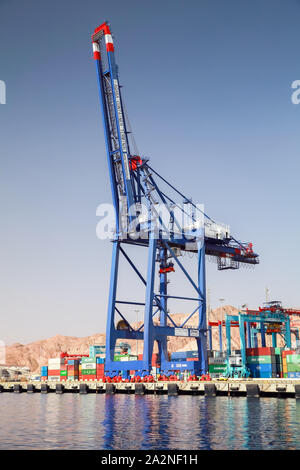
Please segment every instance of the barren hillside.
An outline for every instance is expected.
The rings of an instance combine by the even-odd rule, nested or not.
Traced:
[[[100,334],[84,337],[74,337],[58,335],[47,339],[33,342],[25,345],[16,343],[6,347],[6,366],[25,366],[30,367],[31,371],[35,372],[39,371],[40,366],[47,364],[48,357],[49,358],[58,356],[61,352],[67,352],[71,354],[81,353],[87,355],[89,345],[96,344],[105,344],[105,334]],[[169,338],[168,348],[169,352],[196,349],[196,344],[194,339],[188,338]],[[235,314],[239,312],[234,306],[224,306],[211,311],[209,315],[209,321],[215,321],[225,319],[225,314]],[[232,328],[232,349],[239,349],[239,337],[237,328]],[[219,340],[218,339],[218,328],[213,328],[213,349],[218,349]],[[175,323],[179,326],[186,317],[184,314],[174,314],[172,317]],[[197,319],[195,315],[186,325],[192,327],[197,325]],[[131,345],[133,355],[136,351],[136,341],[128,341]],[[223,328],[223,349],[226,344],[225,335],[225,328]],[[138,353],[142,353],[140,344]],[[268,338],[268,345],[270,345],[270,338]]]

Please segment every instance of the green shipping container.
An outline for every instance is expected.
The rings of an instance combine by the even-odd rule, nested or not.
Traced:
[[[96,369],[86,369],[81,371],[81,375],[96,375]]]
[[[67,370],[61,370],[60,372],[60,376],[67,376]]]
[[[275,356],[270,356],[270,355],[268,356],[247,356],[247,363],[250,364],[275,364]]]
[[[225,373],[227,371],[227,367],[226,365],[214,364],[213,365],[209,365],[209,372],[212,373]]]
[[[129,359],[129,355],[115,355],[114,357],[114,361],[121,361],[121,358],[127,358],[128,361]]]
[[[298,354],[290,354],[292,355],[288,355],[286,356],[287,362],[287,364],[291,363],[293,364],[297,364],[299,363],[300,365],[300,355]]]
[[[81,362],[81,364],[89,363],[91,362],[95,362],[95,357],[82,357]]]
[[[293,363],[288,363],[287,366],[287,372],[300,372],[300,362],[299,364]]]

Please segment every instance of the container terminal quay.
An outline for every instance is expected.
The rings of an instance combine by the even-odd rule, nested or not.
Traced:
[[[244,242],[231,233],[229,225],[217,222],[170,180],[151,165],[149,157],[142,156],[137,149],[123,100],[115,54],[115,47],[109,23],[105,22],[95,29],[91,37],[93,55],[96,71],[105,141],[107,166],[115,217],[111,240],[112,255],[105,345],[90,344],[89,355],[76,355],[69,351],[48,360],[48,364],[43,365],[37,380],[15,381],[7,378],[0,383],[0,392],[54,393],[75,392],[84,394],[89,392],[110,394],[117,393],[167,393],[171,395],[184,394],[267,396],[272,395],[300,398],[300,346],[297,322],[300,311],[284,305],[279,301],[269,301],[256,310],[244,308],[234,315],[226,314],[224,319],[210,321],[207,317],[206,258],[214,260],[219,271],[238,270],[242,266],[259,267],[259,257],[252,242]],[[134,274],[139,290],[131,283],[125,292],[140,293],[134,300],[118,296],[121,282],[119,273],[126,267]],[[193,339],[195,349],[168,352],[169,337]],[[185,320],[176,323],[172,314],[175,302],[184,302],[186,306]],[[142,325],[133,325],[130,315],[137,306],[143,310]],[[143,343],[142,354],[132,354],[130,344],[135,341]],[[238,333],[240,349],[232,349],[232,330]],[[134,253],[145,259],[144,266],[137,266]],[[186,282],[191,294],[182,289],[182,277]],[[213,344],[213,333],[218,330],[218,344]],[[189,171],[189,166],[183,165],[183,171]],[[242,283],[242,270],[238,277]],[[159,211],[163,205],[164,215]],[[190,164],[194,157],[190,155]]]

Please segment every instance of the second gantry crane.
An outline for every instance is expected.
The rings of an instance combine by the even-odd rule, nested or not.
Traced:
[[[113,247],[107,318],[106,339],[106,373],[113,376],[121,372],[126,375],[133,370],[140,375],[148,375],[151,370],[151,360],[154,342],[157,342],[162,372],[167,373],[175,369],[185,369],[199,375],[207,372],[207,333],[206,310],[205,254],[210,255],[217,259],[219,269],[238,269],[241,263],[256,265],[259,257],[254,251],[251,243],[242,243],[233,238],[228,226],[217,223],[172,184],[149,165],[149,160],[134,152],[130,143],[128,122],[124,109],[115,57],[114,46],[109,24],[105,22],[96,28],[92,36],[93,51],[96,64],[105,137],[107,158],[115,217],[115,233],[112,241]],[[117,293],[120,256],[128,263],[145,289],[144,298],[133,301],[118,298]],[[167,338],[170,336],[195,338],[198,350],[198,361],[181,361],[175,364],[168,359]],[[120,339],[125,340],[143,340],[143,359],[129,362],[114,361],[115,342]],[[184,275],[194,292],[193,296],[189,297],[180,294],[180,285],[176,286],[176,296],[168,294],[168,280],[173,274],[175,265]],[[184,300],[195,304],[184,320],[177,324],[168,310],[168,299]],[[147,274],[143,276],[126,249],[130,245],[148,251]],[[132,327],[125,308],[130,305],[144,307],[144,320],[142,326]],[[194,280],[190,269],[185,267],[179,256],[187,252],[196,253],[198,279]],[[188,327],[188,321],[197,314],[197,327]],[[159,289],[155,292],[155,283],[157,276]],[[180,197],[183,204],[177,202]]]

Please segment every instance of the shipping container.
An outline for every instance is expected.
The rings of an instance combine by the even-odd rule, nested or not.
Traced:
[[[275,364],[248,364],[248,367],[250,371],[250,375],[255,378],[276,378],[277,374],[276,372],[276,368]]]
[[[293,372],[288,372],[287,375],[288,378],[300,378],[300,371],[297,371]]]
[[[56,369],[54,370],[48,369],[48,376],[60,376],[60,369]]]
[[[48,381],[58,381],[59,383],[60,379],[60,375],[55,375],[57,376],[52,375],[54,376],[48,376]]]
[[[295,351],[293,350],[283,350],[282,353],[282,357],[287,357],[287,356],[295,354]]]
[[[81,371],[91,369],[96,369],[96,362],[90,362],[82,364]]]
[[[275,348],[271,347],[261,347],[257,348],[247,348],[246,351],[246,355],[249,356],[267,356],[274,355],[275,353]]]
[[[209,358],[208,359],[208,364],[212,364],[210,365],[217,364],[226,364],[226,358],[220,357],[211,357]]]
[[[105,356],[104,358],[98,357],[96,357],[96,364],[104,364],[105,362]]]
[[[294,354],[292,355],[288,355],[286,356],[286,360],[288,364],[291,363],[295,364],[299,363],[300,365],[300,355],[298,354]]]
[[[79,366],[79,360],[77,359],[69,359],[67,362],[68,366]]]
[[[223,364],[211,364],[213,365],[209,365],[209,373],[225,373],[227,370],[227,366]]]
[[[286,368],[287,372],[300,372],[300,364],[290,363],[288,363]]]
[[[266,356],[263,355],[259,356],[247,356],[247,363],[250,364],[276,364],[276,361],[275,356],[270,356],[272,355]]]
[[[96,367],[93,369],[83,369],[81,372],[81,374],[82,376],[87,375],[96,375]]]
[[[93,357],[82,357],[81,363],[82,365],[86,363],[92,362],[96,362],[96,359]]]

